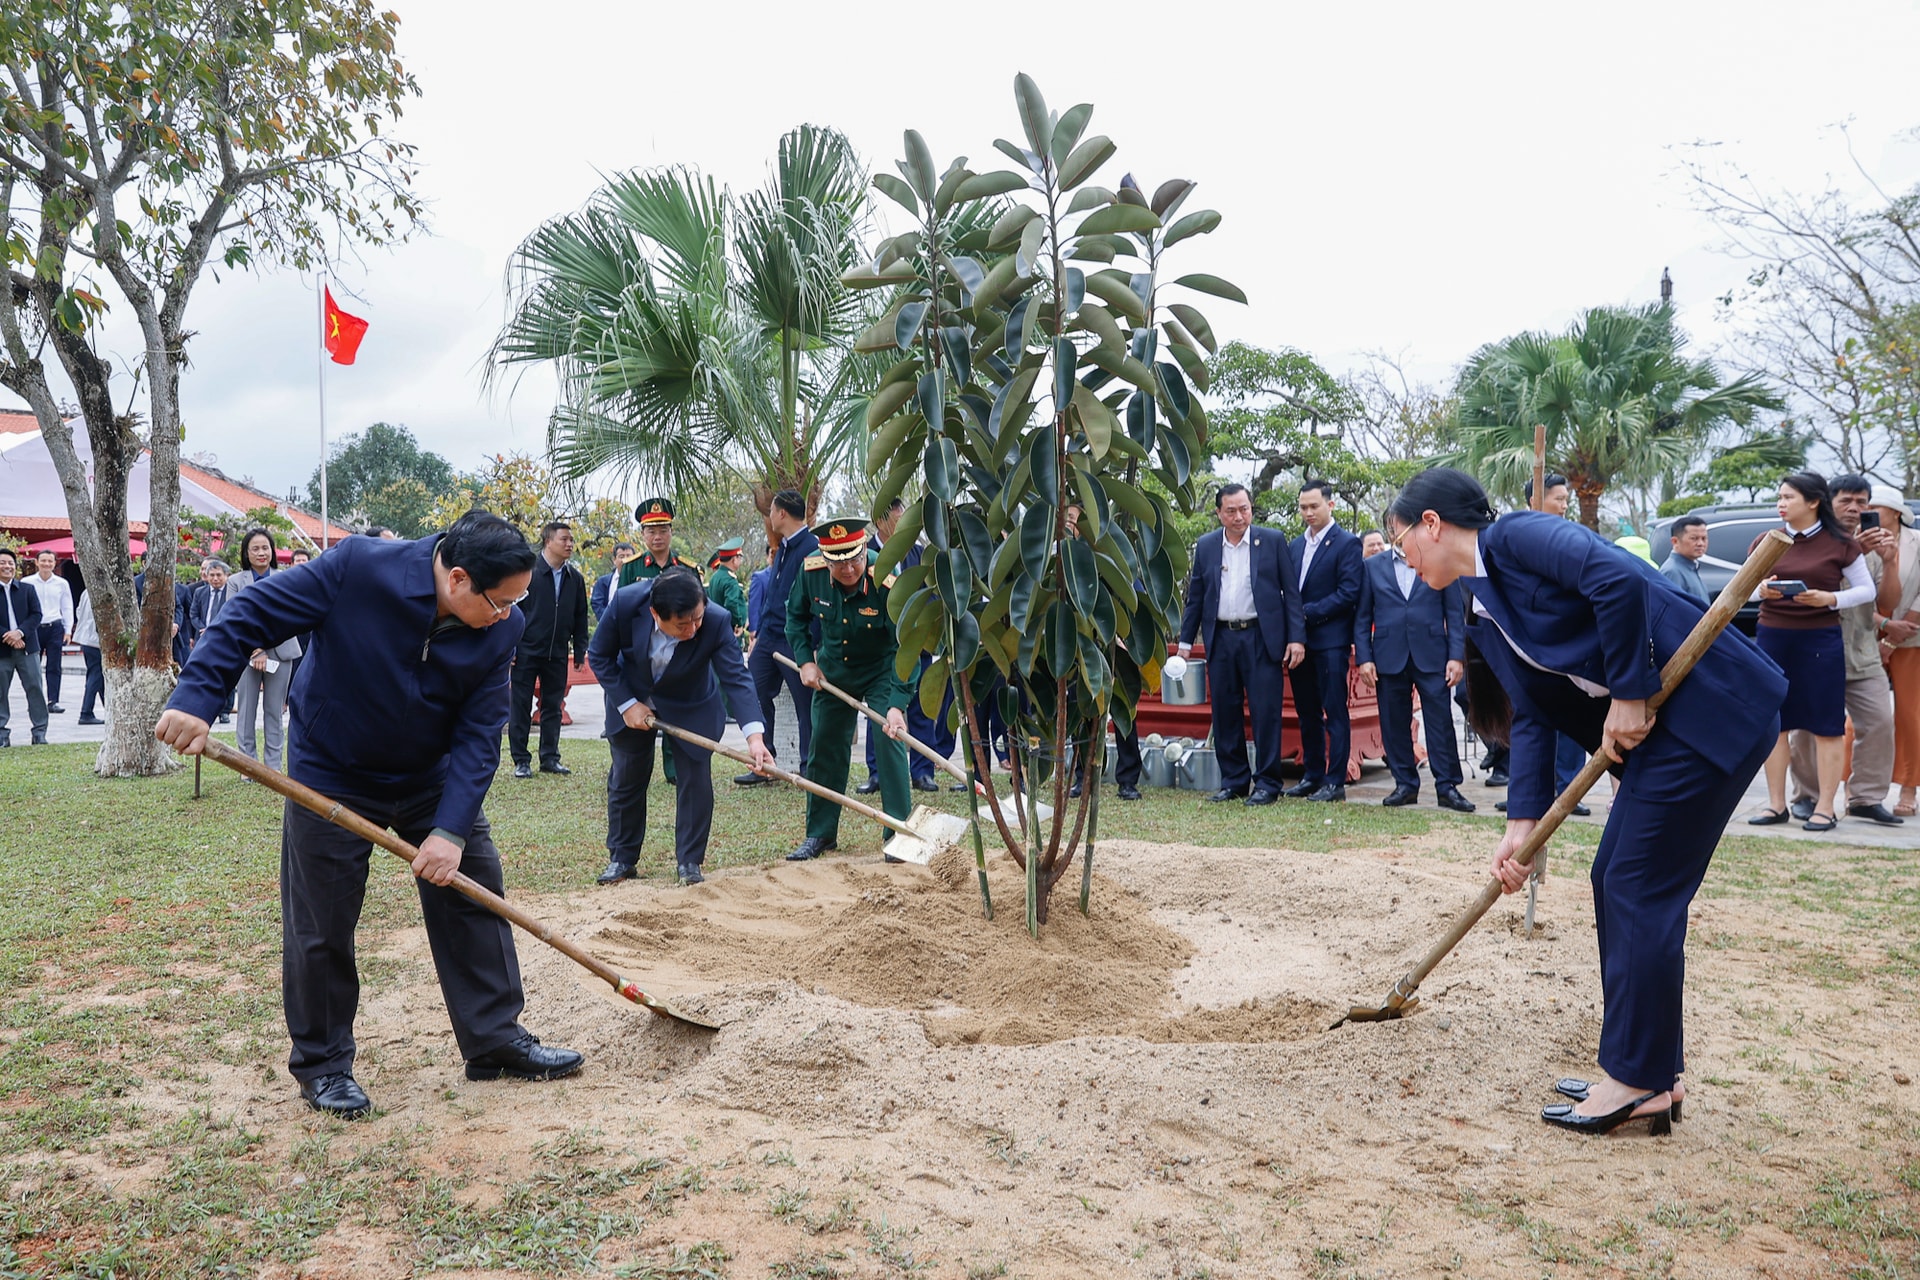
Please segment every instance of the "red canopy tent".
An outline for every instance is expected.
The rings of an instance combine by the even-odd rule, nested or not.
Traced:
[[[30,544],[25,548],[28,553],[37,554],[44,551],[50,551],[61,557],[72,558],[75,553],[75,543],[71,535]],[[145,554],[146,544],[142,539],[130,538],[129,543],[130,554],[139,555]]]

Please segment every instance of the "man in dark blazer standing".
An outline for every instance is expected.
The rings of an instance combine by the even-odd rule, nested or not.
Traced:
[[[1457,790],[1463,777],[1453,727],[1449,689],[1459,684],[1465,673],[1464,595],[1457,581],[1438,592],[1423,582],[1396,549],[1367,559],[1354,630],[1355,655],[1362,681],[1380,687],[1381,725],[1387,761],[1397,786],[1382,803],[1389,808],[1415,804],[1420,783],[1411,743],[1412,695],[1417,687],[1423,710],[1428,761],[1440,807],[1470,813],[1476,807]]]
[[[27,697],[33,744],[46,744],[49,721],[40,663],[41,647],[39,636],[42,608],[38,593],[19,579],[17,557],[11,550],[0,548],[0,747],[10,746],[8,723],[11,686],[15,673],[19,675]]]
[[[605,693],[607,735],[612,754],[608,785],[608,864],[597,881],[608,885],[634,876],[646,828],[648,788],[660,732],[654,727],[656,714],[676,727],[716,740],[726,728],[721,687],[734,708],[752,707],[755,701],[728,612],[708,606],[705,589],[696,574],[676,566],[659,576],[619,588],[588,649],[589,662]],[[713,815],[711,752],[672,737],[670,749],[678,756],[675,843],[677,873],[684,884],[699,884]],[[742,722],[757,769],[772,762],[759,721]]]
[[[535,553],[519,530],[491,513],[469,512],[441,534],[415,541],[349,537],[297,572],[275,573],[236,595],[199,642],[154,732],[159,740],[188,755],[204,752],[212,720],[256,649],[270,649],[303,632],[315,637],[297,672],[290,738],[290,775],[418,848],[413,865],[432,959],[468,1080],[553,1079],[578,1070],[582,1054],[542,1044],[519,1023],[524,993],[510,924],[450,886],[456,872],[504,894],[503,866],[481,805],[498,768],[512,656],[524,621],[516,605],[530,589]],[[281,866],[284,1012],[293,1048],[288,1066],[309,1106],[347,1119],[368,1115],[372,1105],[352,1075],[356,1052],[352,1021],[361,996],[353,943],[366,892],[371,842],[288,800],[283,811]]]
[[[1285,793],[1316,801],[1343,802],[1351,752],[1348,689],[1349,658],[1362,582],[1363,559],[1360,540],[1337,524],[1333,517],[1331,486],[1326,480],[1308,480],[1300,490],[1299,511],[1307,531],[1292,542],[1291,551],[1298,568],[1298,586],[1306,627],[1306,657],[1291,673],[1293,699],[1300,730],[1304,778]]]
[[[1303,661],[1305,627],[1288,541],[1278,530],[1253,525],[1250,494],[1244,485],[1229,482],[1216,493],[1216,514],[1223,528],[1203,535],[1195,544],[1177,651],[1184,660],[1198,637],[1206,647],[1215,750],[1223,785],[1209,798],[1217,803],[1243,797],[1248,805],[1269,805],[1279,798],[1283,672]],[[1258,773],[1254,775],[1247,760],[1244,715],[1251,713]]]
[[[811,743],[813,693],[793,670],[776,660],[775,654],[794,657],[784,632],[787,605],[805,561],[818,553],[818,539],[806,522],[805,497],[792,489],[774,493],[768,517],[769,526],[776,539],[760,622],[747,663],[763,723],[769,731],[774,724],[774,698],[782,681],[786,684],[796,710],[800,759],[788,767],[797,772],[806,766]],[[733,778],[736,785],[750,786],[769,781],[761,775],[750,773]]]
[[[570,563],[575,541],[569,524],[555,520],[542,527],[540,548],[527,598],[520,605],[527,622],[515,652],[512,674],[508,740],[516,778],[527,779],[533,775],[528,743],[536,681],[540,689],[540,772],[561,775],[572,772],[560,758],[560,738],[568,680],[568,645],[576,666],[585,667],[588,641],[587,590],[583,576]]]

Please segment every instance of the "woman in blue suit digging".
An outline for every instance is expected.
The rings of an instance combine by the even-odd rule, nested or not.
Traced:
[[[1508,894],[1522,888],[1529,871],[1513,857],[1554,799],[1554,735],[1561,732],[1615,762],[1616,798],[1591,871],[1604,1005],[1598,1060],[1607,1075],[1574,1104],[1549,1107],[1543,1120],[1582,1133],[1604,1133],[1632,1120],[1647,1119],[1650,1133],[1667,1133],[1682,1093],[1684,948],[1688,911],[1723,829],[1776,740],[1786,681],[1780,670],[1743,635],[1725,630],[1655,716],[1646,708],[1664,664],[1699,621],[1705,606],[1677,590],[1649,565],[1565,519],[1527,510],[1496,517],[1480,484],[1462,471],[1439,467],[1415,476],[1389,510],[1390,535],[1412,568],[1435,590],[1459,580],[1469,594],[1469,634],[1485,665],[1469,660],[1470,696],[1477,730],[1511,740],[1512,758],[1506,829],[1491,866]]]

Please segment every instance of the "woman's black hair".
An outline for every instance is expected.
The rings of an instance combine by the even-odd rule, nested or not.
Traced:
[[[255,527],[247,531],[242,537],[239,549],[239,558],[244,568],[255,573],[249,554],[251,541],[257,536],[266,538],[271,552],[267,570],[269,574],[278,569],[277,544],[271,532],[263,527]]]
[[[459,518],[445,532],[436,551],[437,558],[448,568],[461,568],[467,573],[475,590],[488,591],[510,576],[534,570],[537,555],[520,530],[499,516],[475,510]]]
[[[1805,499],[1816,506],[1818,519],[1826,532],[1843,541],[1852,541],[1851,537],[1841,525],[1832,504],[1832,491],[1826,479],[1818,473],[1808,471],[1790,474],[1782,479],[1782,484],[1795,490]]]
[[[1503,686],[1480,652],[1474,633],[1481,628],[1471,620],[1466,629],[1464,662],[1467,699],[1466,717],[1475,734],[1488,743],[1510,745],[1512,714],[1511,702]]]
[[[1409,527],[1420,522],[1424,511],[1433,510],[1444,522],[1458,527],[1477,530],[1490,526],[1497,518],[1484,489],[1476,479],[1464,471],[1448,467],[1434,467],[1415,475],[1406,485],[1388,509],[1388,513],[1403,526]]]
[[[684,618],[692,614],[705,597],[705,590],[696,574],[685,566],[675,565],[655,578],[650,596],[650,606],[659,617],[669,620]]]

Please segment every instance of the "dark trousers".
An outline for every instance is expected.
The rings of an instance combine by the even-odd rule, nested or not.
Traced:
[[[1223,624],[1215,628],[1207,669],[1215,749],[1223,788],[1242,792],[1251,787],[1278,792],[1281,788],[1280,767],[1283,693],[1281,679],[1282,666],[1267,657],[1257,628],[1232,629]],[[1244,714],[1250,709],[1258,773],[1251,771],[1247,756]]]
[[[920,682],[930,664],[930,658],[923,654],[910,686],[911,691],[905,713],[909,734],[918,741],[928,746],[945,758],[951,758],[957,740],[955,731],[948,727],[948,713],[956,698],[950,681],[946,686],[937,717],[928,717],[921,706],[918,693]],[[937,768],[931,760],[909,749],[909,771],[912,781],[932,780]],[[870,776],[877,774],[877,754],[879,742],[884,736],[870,728],[866,740],[865,761]]]
[[[762,631],[748,660],[749,673],[760,703],[760,718],[764,726],[764,740],[770,753],[774,751],[774,700],[780,683],[784,681],[792,698],[798,720],[798,742],[801,759],[790,767],[803,770],[810,754],[813,692],[802,684],[798,674],[775,660],[775,651],[793,656],[783,643],[776,646],[769,631]]]
[[[47,703],[51,705],[59,704],[62,679],[63,648],[66,631],[63,621],[56,620],[50,623],[43,623],[39,629],[39,637],[44,666],[43,687]]]
[[[559,748],[567,681],[567,659],[563,656],[543,659],[517,656],[511,670],[510,683],[511,689],[508,740],[511,757],[516,765],[532,763],[528,745],[536,680],[539,687],[540,713],[540,759],[542,764],[559,763]]]
[[[1302,663],[1290,673],[1295,708],[1300,732],[1304,781],[1320,785],[1345,786],[1350,765],[1351,745],[1348,701],[1349,648],[1308,650]]]
[[[1142,773],[1142,758],[1137,725],[1129,732],[1120,732],[1116,725],[1116,764],[1114,779],[1119,787],[1137,787]]]
[[[1419,789],[1419,776],[1412,744],[1412,694],[1417,687],[1422,705],[1428,764],[1437,787],[1457,787],[1463,779],[1451,713],[1450,693],[1443,673],[1421,672],[1409,665],[1403,672],[1379,676],[1381,728],[1387,763],[1397,786]]]
[[[611,759],[608,780],[608,833],[606,842],[610,861],[631,866],[638,862],[647,826],[648,794],[660,735],[657,730],[639,730],[623,727],[610,736]],[[713,812],[711,753],[677,739],[671,739],[670,755],[678,760],[675,808],[675,867],[702,866],[711,832]]]
[[[1564,792],[1589,760],[1589,754],[1573,739],[1565,734],[1556,734],[1555,769],[1556,791]]]
[[[862,715],[836,698],[825,696],[813,701],[813,732],[806,770],[808,779],[841,793],[846,790],[850,768],[852,739]],[[875,746],[883,812],[903,820],[912,812],[905,745],[887,737],[869,722],[869,737],[880,739]],[[892,687],[893,675],[884,662],[853,669],[822,669],[829,682],[878,709]],[[809,793],[806,809],[806,836],[836,841],[842,806]]]
[[[1628,754],[1612,810],[1591,870],[1603,990],[1603,1019],[1597,1061],[1614,1080],[1651,1090],[1666,1090],[1683,1068],[1684,949],[1689,908],[1725,826],[1778,737],[1771,728],[1732,773],[1721,775],[1671,734],[1657,726],[1640,747]]]
[[[18,675],[25,691],[32,736],[35,741],[43,740],[48,728],[47,702],[42,684],[41,658],[39,654],[0,643],[0,746],[9,745],[10,694],[14,676]]]
[[[86,671],[80,715],[84,717],[93,715],[97,701],[104,701],[104,684],[101,651],[98,647],[81,645],[81,651]]]
[[[365,896],[372,844],[289,801],[284,805],[281,871],[283,927],[283,1006],[292,1044],[289,1072],[301,1082],[352,1069],[356,1050],[352,1027],[360,991],[355,958],[355,932]],[[525,1002],[509,923],[452,889],[416,879],[425,928],[446,1007],[461,1055],[468,1060],[502,1047],[524,1033],[517,1021]],[[440,794],[432,791],[396,799],[333,794],[343,806],[418,846],[430,833]],[[467,839],[459,871],[496,894],[504,891],[501,863],[483,815]]]

